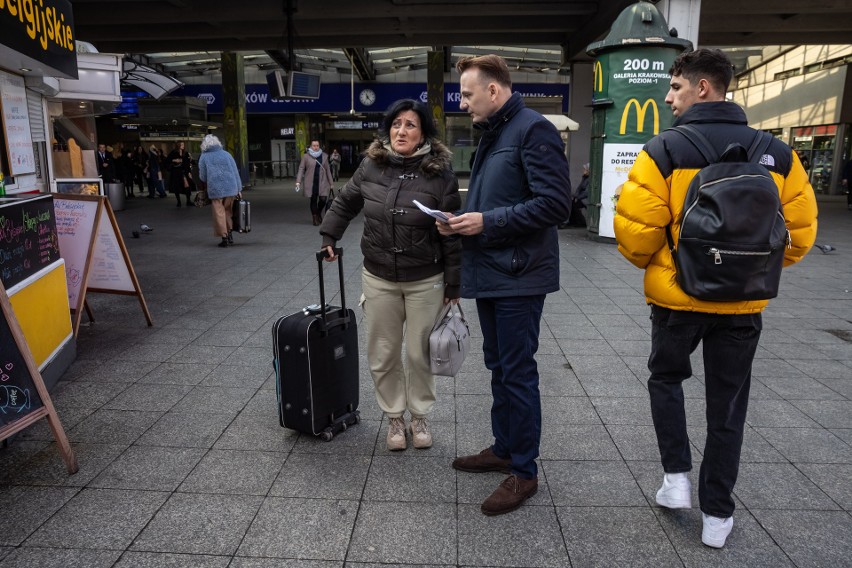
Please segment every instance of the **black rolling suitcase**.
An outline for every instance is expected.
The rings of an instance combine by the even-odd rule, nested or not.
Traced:
[[[247,233],[251,231],[250,216],[250,202],[243,199],[235,199],[233,203],[232,220],[233,231],[240,233]]]
[[[328,442],[338,433],[359,422],[359,366],[357,326],[354,311],[346,308],[341,249],[335,249],[340,279],[341,307],[325,305],[322,259],[326,256],[325,250],[317,253],[320,290],[320,304],[311,305],[296,313],[280,318],[272,329],[277,398],[280,424],[284,427],[319,436]]]

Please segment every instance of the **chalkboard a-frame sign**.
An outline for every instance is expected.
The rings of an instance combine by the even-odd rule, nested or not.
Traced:
[[[46,417],[69,473],[76,473],[78,469],[76,458],[67,438],[19,324],[16,318],[2,282],[0,282],[0,338],[0,440],[4,440],[10,436],[28,427],[40,419]]]

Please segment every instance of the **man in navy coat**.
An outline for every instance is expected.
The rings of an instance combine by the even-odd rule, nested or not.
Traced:
[[[556,226],[570,215],[571,192],[569,169],[561,138],[555,127],[536,111],[526,108],[520,95],[512,92],[510,72],[504,60],[496,55],[461,58],[457,64],[461,89],[461,109],[469,113],[475,125],[482,133],[472,168],[466,208],[438,227],[441,234],[460,234],[463,245],[461,296],[475,299],[482,331],[485,364],[492,374],[492,403],[491,418],[494,443],[477,455],[456,458],[452,467],[467,472],[503,471],[510,474],[483,503],[480,510],[487,515],[498,515],[515,510],[537,491],[537,465],[541,428],[541,408],[537,364],[534,357],[538,347],[540,321],[546,294],[559,290],[559,252]]]

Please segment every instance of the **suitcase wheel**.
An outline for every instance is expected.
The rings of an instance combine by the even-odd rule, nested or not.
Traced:
[[[332,440],[334,436],[334,433],[329,429],[327,429],[322,431],[319,435],[319,436],[323,441],[328,442]]]

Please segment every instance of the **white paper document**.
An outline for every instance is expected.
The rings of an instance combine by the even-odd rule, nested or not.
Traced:
[[[442,211],[429,208],[425,206],[418,201],[413,199],[413,202],[420,210],[434,218],[444,223],[448,223],[449,219]]]

